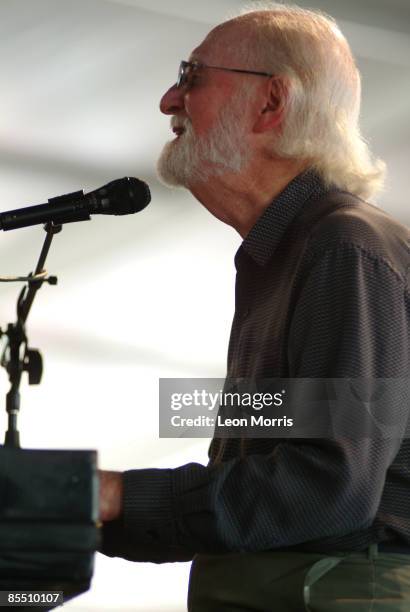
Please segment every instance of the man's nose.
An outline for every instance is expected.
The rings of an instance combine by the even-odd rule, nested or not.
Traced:
[[[163,96],[160,102],[160,109],[162,113],[169,115],[177,114],[179,112],[184,109],[184,103],[183,88],[178,88],[174,85],[168,89],[168,90]]]

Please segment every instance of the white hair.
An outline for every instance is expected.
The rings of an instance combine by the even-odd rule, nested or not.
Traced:
[[[272,153],[281,157],[310,160],[313,166],[327,184],[332,184],[365,198],[372,196],[383,187],[385,164],[380,160],[373,160],[367,144],[361,135],[358,121],[360,108],[361,88],[360,75],[348,44],[334,20],[318,11],[270,2],[266,3],[253,3],[251,8],[244,9],[233,21],[244,26],[240,49],[236,49],[235,55],[255,70],[262,70],[282,77],[287,88],[286,113],[281,134],[275,137]]]

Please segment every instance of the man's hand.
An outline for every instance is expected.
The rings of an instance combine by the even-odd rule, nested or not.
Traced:
[[[99,480],[99,516],[101,521],[111,521],[119,518],[122,512],[123,481],[122,480],[122,472],[106,471],[98,470]]]

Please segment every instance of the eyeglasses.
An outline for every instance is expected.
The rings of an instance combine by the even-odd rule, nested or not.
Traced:
[[[176,87],[179,88],[186,86],[190,87],[192,85],[194,76],[197,71],[202,68],[208,68],[239,73],[256,75],[268,77],[275,76],[272,74],[264,72],[230,68],[206,65],[195,61],[193,62],[181,61],[179,68]]]

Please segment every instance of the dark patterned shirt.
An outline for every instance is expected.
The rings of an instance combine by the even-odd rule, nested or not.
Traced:
[[[263,213],[236,253],[236,304],[228,355],[228,376],[252,378],[288,377],[293,378],[407,378],[410,372],[409,361],[410,322],[409,283],[410,258],[408,230],[381,210],[335,189],[327,189],[315,174],[308,172],[294,179]],[[209,466],[191,463],[172,470],[132,470],[124,473],[124,516],[105,528],[103,552],[136,560],[167,561],[188,558],[194,553],[291,549],[317,552],[362,550],[373,542],[391,542],[397,545],[410,545],[410,445],[407,438],[370,439],[292,439],[214,440],[211,445]],[[408,406],[399,406],[406,422]]]

